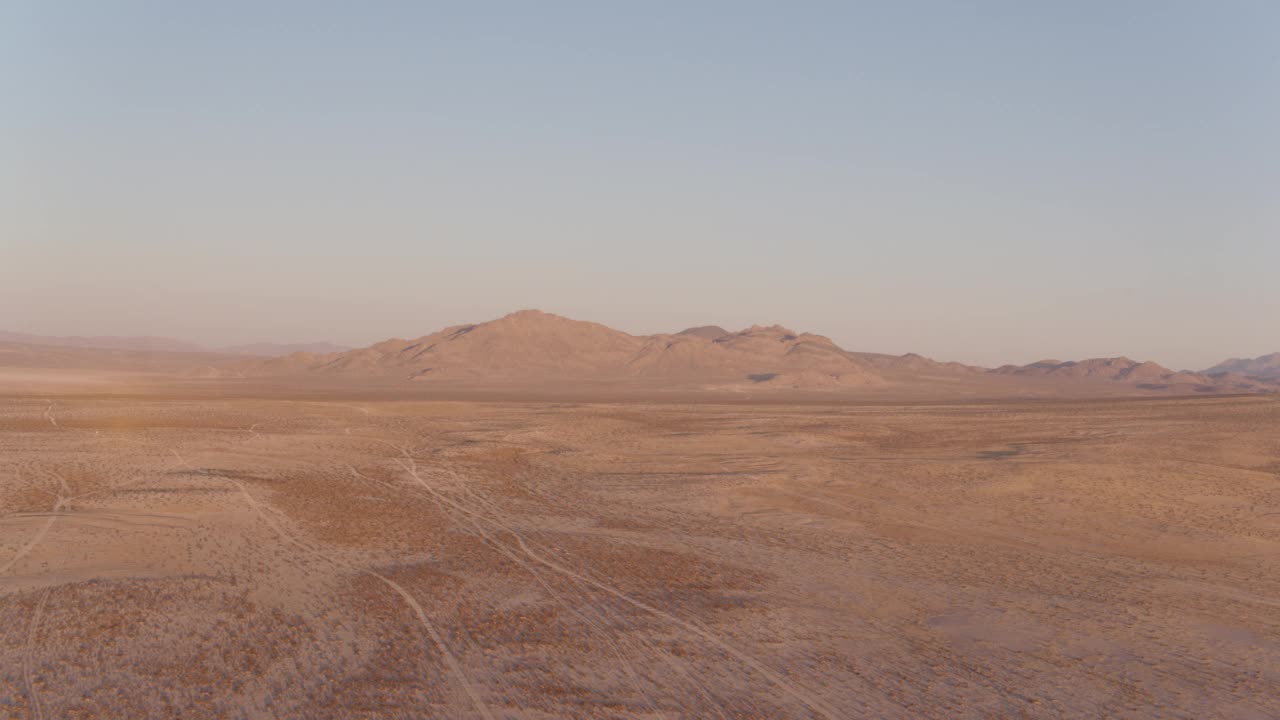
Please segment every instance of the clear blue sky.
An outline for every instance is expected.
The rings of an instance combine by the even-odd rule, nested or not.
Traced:
[[[156,334],[216,343],[268,339],[366,343],[534,307],[638,332],[776,322],[829,335],[848,349],[907,352],[985,364],[1123,354],[1185,368],[1280,350],[1280,3],[1270,2],[485,2],[0,2],[0,328],[41,333]]]

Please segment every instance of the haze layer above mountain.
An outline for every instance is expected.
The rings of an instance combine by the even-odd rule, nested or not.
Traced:
[[[330,353],[350,350],[350,347],[327,342],[295,343],[262,342],[222,347],[208,347],[192,342],[163,337],[143,336],[56,336],[0,331],[0,342],[47,346],[91,348],[128,351],[161,352],[223,353],[237,355],[249,355],[265,357],[276,357],[299,352]]]
[[[94,348],[118,350],[175,352],[205,352],[209,349],[198,344],[169,338],[145,336],[51,336],[23,333],[0,331],[0,342],[53,346]]]
[[[232,354],[268,357],[278,357],[300,352],[322,354],[349,351],[350,347],[328,342],[289,343],[260,342],[219,348],[216,351]]]

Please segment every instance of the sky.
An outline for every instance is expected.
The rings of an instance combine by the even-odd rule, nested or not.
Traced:
[[[1280,351],[1280,3],[1147,1],[643,2],[93,2],[0,0],[0,329],[47,334],[160,335],[213,344],[326,340],[358,346],[533,307],[642,334],[712,323],[735,329],[760,322],[825,334],[847,349],[924,355],[985,365],[1120,355],[1198,370],[1226,358]]]

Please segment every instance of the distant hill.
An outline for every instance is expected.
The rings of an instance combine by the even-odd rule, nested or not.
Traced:
[[[36,345],[91,348],[136,351],[163,352],[208,352],[208,349],[197,344],[168,338],[143,336],[136,337],[120,336],[50,336],[0,331],[0,342]]]
[[[1260,389],[1257,384],[1240,375],[1224,373],[1216,376],[1208,374],[1172,370],[1153,362],[1139,362],[1126,357],[1096,358],[1076,361],[1044,360],[1022,366],[1008,365],[989,371],[998,375],[1070,380],[1098,380],[1132,384],[1140,388],[1154,389],[1182,386],[1200,391],[1247,392]]]
[[[1138,362],[1125,357],[1097,358],[1078,361],[1043,360],[1023,366],[1008,365],[992,370],[994,374],[1046,377],[1132,381],[1162,380],[1173,376],[1177,373],[1153,362]],[[1198,381],[1203,378],[1187,378]]]
[[[1273,353],[1250,359],[1230,359],[1204,371],[1208,375],[1214,376],[1224,373],[1233,373],[1244,376],[1269,380],[1280,380],[1280,353]]]
[[[242,362],[240,358],[219,353],[157,350],[140,350],[39,343],[0,342],[0,367],[87,369],[174,373],[216,372],[215,368],[231,362]]]
[[[984,368],[971,366],[956,362],[940,362],[915,353],[908,353],[901,355],[895,355],[861,352],[850,352],[852,356],[862,359],[883,371],[912,374],[935,375],[952,375],[961,376],[982,374],[988,371]]]
[[[57,347],[73,347],[142,352],[167,352],[206,353],[276,357],[298,352],[327,353],[347,351],[349,347],[326,342],[285,344],[268,342],[247,344],[220,348],[210,348],[195,343],[163,337],[141,336],[52,336],[0,331],[0,343],[10,343]]]
[[[344,352],[353,349],[348,346],[344,346],[326,342],[300,343],[288,344],[265,342],[222,347],[217,351],[229,354],[262,356],[263,357],[279,357],[300,352],[316,354],[322,354]]]

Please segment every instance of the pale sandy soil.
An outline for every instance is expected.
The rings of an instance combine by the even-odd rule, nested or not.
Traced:
[[[1280,401],[1267,397],[855,405],[387,401],[342,395],[279,399],[93,395],[84,387],[52,396],[0,395],[0,718],[1077,718],[1275,718],[1280,709]]]

